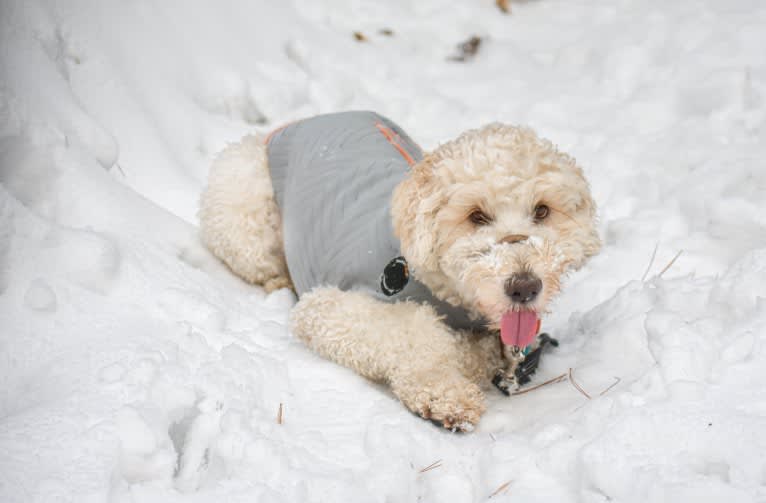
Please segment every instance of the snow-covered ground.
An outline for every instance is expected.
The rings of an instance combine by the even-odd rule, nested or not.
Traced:
[[[329,0],[297,1],[74,0],[70,1],[2,0],[0,10],[0,502],[214,502],[406,501],[639,502],[766,502],[766,27],[766,4],[761,0],[516,0],[510,17],[500,14],[492,0]],[[200,246],[196,230],[196,204],[211,157],[228,142],[306,115],[348,109],[373,109],[397,121],[426,148],[491,120],[529,124],[576,157],[585,168],[600,207],[604,252],[571,279],[544,326],[562,341],[561,347],[544,358],[537,383],[571,369],[590,400],[565,381],[510,399],[490,390],[488,412],[475,432],[457,436],[410,415],[386,390],[310,353],[288,333],[285,322],[294,297],[285,290],[268,296],[236,279]],[[457,44],[475,34],[484,38],[476,58],[464,64],[447,60]]]

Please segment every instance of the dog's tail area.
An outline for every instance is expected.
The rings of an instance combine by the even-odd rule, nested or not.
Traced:
[[[206,187],[201,195],[199,217],[201,238],[204,244],[236,274],[251,283],[263,286],[268,291],[291,286],[285,262],[282,242],[280,214],[276,203],[269,173],[267,150],[263,138],[251,135],[225,148],[212,163]]]

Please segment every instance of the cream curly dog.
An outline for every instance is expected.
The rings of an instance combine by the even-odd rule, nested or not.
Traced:
[[[534,340],[539,317],[559,290],[562,275],[580,266],[601,247],[595,226],[595,207],[586,181],[575,161],[527,128],[496,124],[469,131],[425,154],[396,124],[372,112],[350,112],[320,116],[288,125],[266,138],[248,136],[226,148],[213,163],[199,213],[202,239],[209,248],[239,276],[266,289],[293,288],[300,298],[291,315],[291,331],[318,353],[377,382],[387,383],[405,407],[450,429],[470,429],[485,411],[483,389],[506,364],[502,348],[527,346]]]

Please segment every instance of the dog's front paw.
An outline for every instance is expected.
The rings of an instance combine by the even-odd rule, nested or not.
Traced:
[[[478,386],[472,383],[466,383],[462,389],[454,388],[446,389],[436,396],[431,396],[420,402],[421,411],[420,415],[452,431],[472,431],[485,410],[484,397],[482,392]]]
[[[408,386],[401,386],[401,381],[398,386],[392,386],[395,392],[406,406],[418,415],[450,430],[463,432],[472,431],[485,410],[484,395],[477,385],[460,376],[450,379],[419,381],[414,381]]]

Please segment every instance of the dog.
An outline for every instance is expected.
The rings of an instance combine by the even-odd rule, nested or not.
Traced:
[[[266,138],[250,135],[224,149],[213,162],[199,210],[201,239],[236,275],[269,291],[289,287],[299,295],[290,317],[290,331],[315,352],[374,381],[386,384],[408,409],[453,431],[471,431],[485,410],[484,389],[508,368],[508,347],[521,349],[534,343],[540,318],[559,291],[562,277],[581,266],[601,248],[596,226],[596,207],[582,170],[573,159],[527,128],[495,123],[469,131],[425,154],[398,125],[376,113],[359,111],[322,115],[287,125]]]

